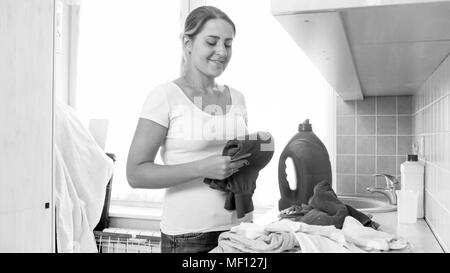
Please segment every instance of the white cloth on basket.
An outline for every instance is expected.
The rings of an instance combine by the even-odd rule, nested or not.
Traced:
[[[104,203],[107,183],[112,176],[114,166],[113,162],[98,145],[87,129],[81,122],[72,108],[61,102],[55,101],[55,133],[54,140],[55,159],[55,213],[56,229],[57,251],[61,253],[74,252],[97,252],[96,244],[93,231],[100,219]]]

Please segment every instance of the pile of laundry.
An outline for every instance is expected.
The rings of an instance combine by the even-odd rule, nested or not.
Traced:
[[[351,216],[346,216],[342,229],[338,229],[332,225],[323,226],[306,224],[302,222],[297,222],[287,219],[281,219],[265,226],[261,226],[254,223],[242,223],[238,226],[234,227],[229,231],[221,233],[218,240],[218,246],[209,252],[212,253],[263,253],[286,252],[315,253],[353,253],[376,252],[403,249],[408,246],[408,242],[401,238],[391,234],[368,227],[363,226],[360,222]]]
[[[411,246],[404,238],[378,230],[379,224],[371,220],[369,216],[341,202],[336,195],[327,181],[323,181],[315,186],[313,195],[307,204],[295,205],[280,212],[279,219],[268,224],[244,223],[234,227],[229,231],[221,233],[218,239],[218,246],[211,251],[211,253],[253,253],[262,252],[266,253],[279,252],[324,253],[355,253],[376,252],[405,249]]]

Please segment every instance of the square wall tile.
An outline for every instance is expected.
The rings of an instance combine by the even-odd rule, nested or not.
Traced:
[[[397,116],[377,116],[377,134],[380,135],[395,135],[397,134],[396,117]]]
[[[377,136],[377,155],[396,155],[396,136]]]
[[[407,115],[412,114],[412,97],[414,96],[398,96],[397,99],[397,114],[401,115],[405,114]]]
[[[353,175],[339,175],[339,173],[336,177],[337,181],[336,185],[337,189],[337,194],[344,194],[355,195],[355,176]]]
[[[376,99],[376,97],[366,97],[362,100],[357,101],[356,107],[356,111],[357,115],[375,115],[376,113],[375,105]]]
[[[371,175],[375,173],[375,156],[357,156],[356,162],[357,168],[356,170],[357,174],[369,174]]]
[[[397,139],[397,155],[404,155],[411,154],[412,152],[412,143],[413,137],[411,136],[398,136]]]
[[[355,156],[339,155],[337,155],[336,166],[336,172],[339,174],[355,174]]]
[[[374,155],[375,153],[375,136],[358,136],[356,137],[357,145],[356,152],[357,154]]]
[[[355,115],[356,111],[356,102],[354,101],[345,101],[339,97],[337,97],[336,100],[336,109],[337,115]]]
[[[357,116],[357,134],[360,135],[375,135],[376,129],[376,125],[375,120],[376,122],[376,117],[374,116]]]
[[[397,174],[396,169],[396,156],[377,156],[377,169],[376,173],[384,173],[392,175],[396,176],[395,175]]]
[[[355,135],[355,118],[354,116],[350,117],[342,116],[338,116],[337,118],[336,131],[337,135]]]
[[[336,145],[337,154],[349,154],[354,155],[355,153],[355,141],[356,137],[354,136],[337,136],[337,140]]]
[[[381,97],[377,97],[377,103],[376,101],[377,109],[377,115],[395,115],[397,114],[396,103],[396,97],[394,96],[379,96]]]
[[[411,135],[412,133],[412,117],[410,116],[398,116],[398,134],[401,135]]]

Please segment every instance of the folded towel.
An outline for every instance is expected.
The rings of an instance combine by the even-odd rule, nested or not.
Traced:
[[[235,227],[231,230],[220,234],[218,240],[218,246],[209,252],[212,253],[268,253],[291,252],[296,252],[299,248],[298,242],[293,233],[283,232],[267,232],[262,229],[262,227],[251,223],[241,223],[241,225]]]
[[[298,222],[287,219],[283,219],[271,223],[266,226],[265,231],[270,232],[282,232],[299,233],[303,233],[311,235],[316,235],[324,237],[334,241],[339,245],[343,247],[348,247],[343,233],[332,225],[312,225],[301,222]]]

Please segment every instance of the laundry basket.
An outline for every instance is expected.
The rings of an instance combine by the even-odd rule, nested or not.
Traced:
[[[128,229],[115,229],[111,228],[103,231],[94,231],[97,247],[99,253],[160,253],[160,234],[156,232],[143,231]]]
[[[94,229],[94,234],[99,254],[100,253],[156,253],[160,252],[160,232],[154,232],[154,231],[130,229],[115,228],[111,228],[110,225],[109,211],[113,178],[111,178],[107,185],[105,199],[100,221]],[[116,160],[115,154],[106,153],[115,163]]]

